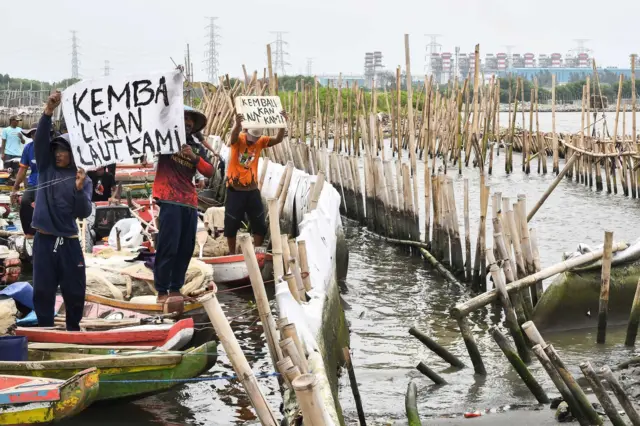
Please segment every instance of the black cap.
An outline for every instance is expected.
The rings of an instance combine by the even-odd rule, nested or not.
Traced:
[[[69,140],[69,136],[68,134],[64,134],[59,136],[58,136],[51,141],[51,149],[55,149],[56,146],[59,146],[69,151],[71,151],[71,146]]]

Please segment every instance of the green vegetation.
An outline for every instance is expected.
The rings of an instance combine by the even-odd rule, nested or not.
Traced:
[[[6,74],[0,74],[0,90],[37,90],[52,90],[56,88],[65,88],[81,80],[78,79],[65,79],[59,82],[53,82],[53,83],[35,80],[19,78],[13,78]]]

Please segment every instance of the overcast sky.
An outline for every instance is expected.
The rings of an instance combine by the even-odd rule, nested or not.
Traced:
[[[598,65],[628,67],[628,54],[640,50],[637,19],[640,14],[640,1],[546,0],[527,2],[508,0],[386,0],[277,0],[273,1],[165,0],[49,0],[23,0],[18,3],[3,1],[4,11],[9,13],[0,20],[0,28],[5,42],[0,55],[0,73],[41,80],[56,81],[71,76],[71,29],[78,32],[81,78],[91,78],[103,76],[105,60],[109,60],[112,68],[111,74],[129,74],[173,68],[170,57],[182,64],[188,42],[190,45],[196,80],[205,80],[204,61],[207,17],[216,15],[220,35],[219,58],[220,70],[233,76],[242,75],[242,63],[250,71],[266,67],[266,44],[276,39],[271,31],[286,31],[285,38],[288,43],[288,74],[307,73],[307,58],[313,58],[313,73],[363,73],[364,52],[378,50],[383,52],[383,64],[390,69],[404,64],[403,34],[410,33],[412,70],[413,75],[424,74],[426,33],[441,34],[442,51],[452,51],[459,45],[463,53],[472,53],[475,43],[480,43],[482,55],[504,51],[507,44],[515,45],[512,52],[565,53],[575,46],[575,38],[591,39],[586,45],[592,49]]]

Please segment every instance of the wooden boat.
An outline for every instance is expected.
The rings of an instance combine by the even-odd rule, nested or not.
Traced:
[[[80,412],[91,404],[97,398],[99,391],[99,371],[95,368],[90,368],[78,373],[65,381],[56,379],[23,376],[7,375],[0,376],[0,425],[25,425],[56,422],[66,419]]]
[[[216,342],[208,342],[201,346],[185,351],[163,352],[165,351],[125,352],[109,355],[89,355],[70,352],[29,350],[29,361],[0,361],[0,374],[19,375],[68,379],[89,366],[95,366],[100,374],[99,383],[98,401],[139,398],[164,391],[180,384],[183,379],[191,379],[209,370],[217,361]]]
[[[118,300],[93,294],[86,294],[85,301],[91,302],[117,310],[135,311],[141,314],[156,316],[164,313],[163,309],[163,305],[155,303],[155,296],[142,296],[138,298],[134,298],[134,301],[128,301]],[[184,309],[181,317],[186,318],[192,318],[195,323],[209,323],[209,318],[201,303],[188,301],[184,305]],[[215,337],[215,332],[212,327],[203,327],[195,331],[190,345],[199,345],[211,340]],[[135,302],[136,299],[142,299],[142,302]]]
[[[249,273],[242,253],[233,255],[214,257],[207,257],[200,259],[204,263],[213,265],[214,273],[214,282],[219,285],[239,285],[249,283]],[[269,253],[257,252],[256,255],[260,269],[263,270],[266,264],[272,262],[272,255]]]
[[[134,344],[148,346],[157,346],[164,350],[180,349],[185,346],[191,341],[194,331],[194,322],[192,318],[187,318],[172,324],[152,324],[95,331],[87,331],[71,332],[51,328],[33,327],[17,327],[16,335],[27,337],[29,342],[57,343],[103,345],[129,345]]]
[[[86,293],[85,297],[85,301],[91,302],[113,308],[115,308],[138,312],[149,315],[158,315],[163,313],[163,305],[156,303],[139,303],[113,299],[98,295]],[[195,314],[203,313],[204,311],[202,304],[195,302],[185,302],[184,307],[183,315],[191,318]],[[155,301],[155,296],[150,297]]]

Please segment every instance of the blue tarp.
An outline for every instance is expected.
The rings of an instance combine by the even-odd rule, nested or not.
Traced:
[[[8,298],[11,298],[32,310],[34,309],[33,302],[33,289],[31,285],[27,282],[17,282],[6,287],[0,291],[0,297],[4,296]]]

